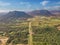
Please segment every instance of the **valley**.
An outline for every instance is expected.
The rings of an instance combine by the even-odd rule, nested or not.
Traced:
[[[0,45],[60,45],[60,0],[0,0]]]
[[[25,20],[23,19],[23,20],[18,20],[17,18],[16,20],[13,20],[13,22],[11,21],[10,22],[0,22],[0,35],[1,35],[0,37],[2,37],[0,38],[2,42],[5,42],[2,45],[6,44],[6,45],[53,45],[54,44],[54,45],[60,45],[60,18],[56,18],[56,17],[36,16],[32,18],[29,18]],[[29,22],[31,22],[30,26],[29,26]],[[8,38],[3,38],[3,37],[8,37]],[[7,40],[6,42],[4,40]],[[29,30],[31,30],[29,31]],[[31,39],[33,39],[31,40]],[[32,42],[31,42],[32,41]]]

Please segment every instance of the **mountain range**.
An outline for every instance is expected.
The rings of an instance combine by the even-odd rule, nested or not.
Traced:
[[[53,16],[53,15],[50,11],[46,10],[37,10],[27,13],[33,16]]]
[[[56,13],[60,13],[60,10],[52,10],[49,12],[56,14]]]
[[[55,15],[58,16],[60,16],[60,10],[51,10],[50,12]]]
[[[35,16],[54,16],[56,14],[53,14],[57,12],[58,11],[54,11],[42,10],[34,10],[36,11],[26,12],[28,13],[21,11],[11,11],[7,13],[1,13],[0,15],[3,15],[1,16],[0,17],[0,22],[3,22],[1,21],[5,22],[9,21],[7,22],[12,21],[17,19],[18,21],[18,19],[23,20],[29,18],[31,18]],[[60,12],[59,10],[58,12]]]

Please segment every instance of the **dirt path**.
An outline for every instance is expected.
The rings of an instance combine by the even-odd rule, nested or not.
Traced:
[[[0,45],[6,45],[6,43],[8,39],[8,37],[0,37],[0,40],[1,44]]]

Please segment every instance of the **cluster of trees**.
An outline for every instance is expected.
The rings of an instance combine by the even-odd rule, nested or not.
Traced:
[[[33,32],[36,34],[33,34],[33,44],[36,45],[60,45],[60,31],[55,27],[50,27],[48,26],[43,28],[37,27],[38,28],[34,27]]]
[[[7,40],[7,44],[11,44],[9,43],[16,44],[28,44],[28,33],[29,35],[28,31],[28,27],[20,27],[18,31],[18,29],[14,30],[12,30],[8,31],[6,35],[10,38]]]

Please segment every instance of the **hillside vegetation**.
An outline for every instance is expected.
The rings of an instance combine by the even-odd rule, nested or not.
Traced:
[[[31,27],[32,33],[31,37],[32,35],[32,45],[60,45],[60,18],[56,18],[41,16],[43,17],[39,16],[36,16],[36,17],[25,20],[19,21],[21,20],[16,20],[15,22],[11,23],[12,22],[6,23],[0,23],[0,35],[3,36],[8,37],[8,39],[6,43],[6,45],[12,44],[10,45],[24,44],[26,45],[29,44],[29,39],[30,41],[29,37],[29,33],[30,35],[29,30],[29,22],[31,22]]]

